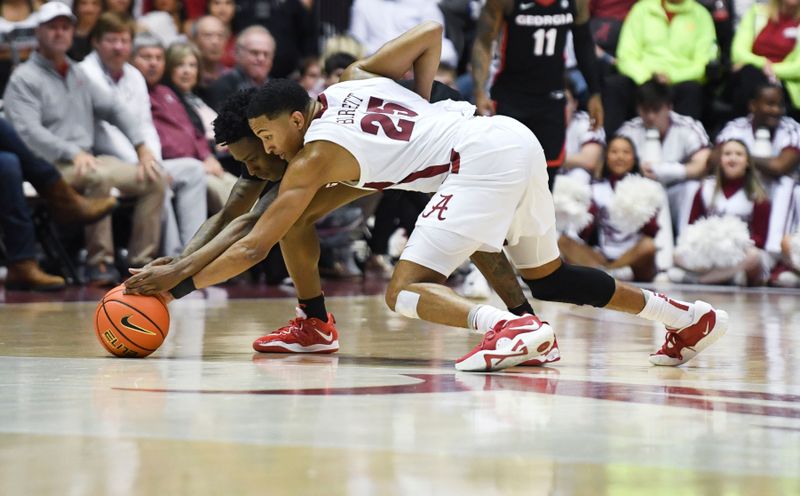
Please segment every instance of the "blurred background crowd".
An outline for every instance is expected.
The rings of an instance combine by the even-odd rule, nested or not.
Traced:
[[[314,97],[336,82],[347,66],[423,20],[435,20],[446,26],[438,81],[450,88],[452,97],[469,100],[484,110],[496,73],[514,74],[504,58],[511,45],[493,43],[490,67],[476,72],[475,45],[481,43],[483,2],[475,0],[79,0],[70,1],[0,0],[0,92],[3,98],[0,127],[0,264],[6,265],[6,290],[54,290],[71,283],[115,286],[129,267],[139,267],[160,256],[178,256],[206,218],[221,210],[242,168],[225,147],[215,145],[212,123],[226,98],[239,90],[259,86],[270,78],[294,78]],[[563,50],[564,72],[549,76],[548,98],[564,109],[563,132],[554,188],[563,256],[574,263],[599,267],[624,280],[714,284],[800,286],[800,188],[797,184],[800,154],[800,72],[800,0],[592,0],[588,2],[590,38],[570,37]],[[388,190],[336,211],[317,222],[323,249],[320,270],[326,278],[387,277],[428,197],[420,193]],[[275,285],[287,283],[278,248],[246,277]],[[465,265],[463,292],[480,297],[489,289],[476,271]],[[598,72],[589,76],[582,63],[589,46]],[[542,86],[523,72],[517,85]],[[596,121],[595,97],[605,111],[602,126]],[[525,97],[497,104],[525,107]],[[506,108],[508,116],[539,109]],[[574,9],[574,0],[557,0],[564,9]],[[542,36],[541,50],[554,50],[548,39]]]

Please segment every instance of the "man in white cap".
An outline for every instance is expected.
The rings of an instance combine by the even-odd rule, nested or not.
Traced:
[[[160,223],[164,194],[165,182],[152,153],[144,143],[144,138],[133,117],[106,92],[94,91],[90,79],[65,55],[72,43],[76,18],[68,6],[60,2],[47,2],[39,9],[36,33],[39,49],[12,74],[4,95],[7,116],[23,140],[35,153],[58,166],[67,181],[90,197],[107,196],[112,186],[118,188],[126,197],[136,197],[129,251],[129,263],[135,266],[153,259],[156,255],[160,238]],[[120,277],[114,267],[114,248],[110,217],[87,227],[85,232],[88,254],[88,282],[100,285],[113,285]],[[136,148],[138,168],[112,157],[93,155],[95,116],[113,123],[122,131]]]

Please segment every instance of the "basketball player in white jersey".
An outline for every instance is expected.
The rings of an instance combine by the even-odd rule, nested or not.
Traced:
[[[379,189],[398,188],[436,193],[420,218],[389,284],[385,300],[391,309],[406,316],[486,332],[483,342],[456,363],[456,369],[472,371],[497,370],[515,365],[546,352],[554,341],[553,328],[531,315],[520,317],[487,305],[474,305],[443,285],[450,272],[475,250],[506,250],[536,298],[621,310],[666,324],[667,340],[650,358],[657,365],[681,365],[722,336],[727,329],[728,315],[703,302],[685,303],[620,283],[601,271],[563,264],[559,258],[552,201],[547,184],[546,162],[541,148],[528,128],[507,116],[473,117],[474,108],[446,102],[434,105],[427,101],[441,50],[442,26],[431,22],[422,24],[384,46],[379,52],[350,66],[343,75],[343,82],[328,88],[318,101],[311,101],[300,85],[286,80],[274,79],[258,90],[248,110],[251,126],[267,151],[290,161],[277,197],[250,232],[192,277],[178,284],[186,288],[206,287],[226,280],[262,260],[307,208],[314,208],[314,197],[332,183],[343,183]],[[415,74],[414,93],[391,81],[400,78],[411,66]]]

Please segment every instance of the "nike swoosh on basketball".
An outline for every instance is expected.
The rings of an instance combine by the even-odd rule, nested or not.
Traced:
[[[333,340],[333,335],[332,333],[326,334],[319,330],[320,329],[315,329],[315,330],[326,342],[331,343]]]
[[[120,320],[121,324],[126,327],[132,330],[146,334],[151,335],[156,335],[156,333],[147,329],[145,329],[133,323],[129,322],[129,320],[132,315],[124,315]]]
[[[535,2],[532,2],[528,3],[524,3],[520,4],[520,10],[527,10],[535,6],[536,3]]]

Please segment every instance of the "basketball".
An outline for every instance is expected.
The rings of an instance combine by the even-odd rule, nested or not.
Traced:
[[[95,314],[95,333],[102,346],[114,356],[126,358],[143,358],[157,350],[167,336],[170,319],[168,309],[161,299],[155,296],[127,295],[123,293],[124,286],[120,285],[106,293],[98,305]]]

